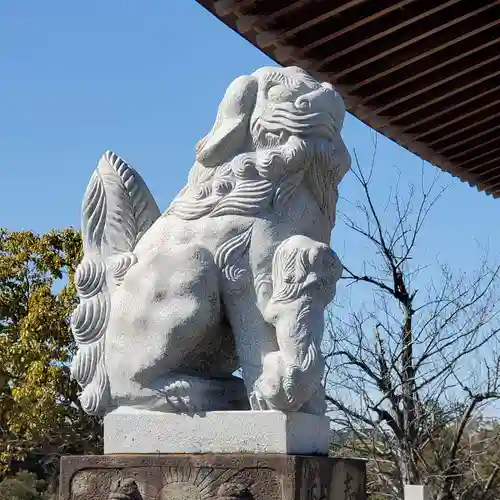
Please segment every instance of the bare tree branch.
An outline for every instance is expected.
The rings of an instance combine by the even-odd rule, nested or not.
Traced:
[[[325,385],[333,424],[338,435],[348,436],[336,451],[364,456],[369,459],[369,488],[381,498],[401,500],[405,484],[426,483],[434,500],[467,500],[500,498],[500,423],[482,420],[482,411],[500,401],[500,352],[491,345],[500,338],[500,297],[497,292],[499,282],[500,266],[491,266],[485,257],[474,276],[454,275],[447,265],[441,265],[426,280],[421,270],[436,269],[434,262],[416,263],[420,238],[426,222],[449,186],[435,176],[426,184],[422,170],[420,187],[409,186],[406,197],[402,195],[399,176],[386,204],[377,202],[371,190],[371,183],[375,175],[375,150],[368,171],[364,172],[355,153],[353,174],[361,189],[362,201],[350,202],[351,214],[341,213],[343,224],[355,237],[364,239],[374,254],[358,267],[345,259],[343,279],[351,293],[372,291],[372,303],[363,302],[336,316],[330,311],[326,319],[329,341],[326,358]]]

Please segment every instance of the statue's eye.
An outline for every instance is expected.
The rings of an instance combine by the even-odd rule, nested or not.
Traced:
[[[276,102],[283,102],[291,99],[292,93],[287,88],[282,85],[275,85],[268,90],[267,96],[269,100]]]

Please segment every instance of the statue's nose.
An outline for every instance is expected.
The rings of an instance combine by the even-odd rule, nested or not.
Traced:
[[[317,111],[321,111],[328,107],[330,103],[332,96],[332,91],[324,87],[322,87],[302,95],[296,99],[294,104],[297,109],[303,112],[306,112],[312,110]]]
[[[341,124],[342,122],[344,113],[343,108],[343,101],[329,85],[323,85],[321,88],[314,90],[297,98],[294,103],[294,107],[298,110],[306,113],[327,112],[332,114]]]

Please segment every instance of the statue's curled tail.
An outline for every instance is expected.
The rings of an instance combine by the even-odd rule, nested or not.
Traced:
[[[75,283],[80,301],[71,318],[71,326],[78,348],[71,367],[72,376],[83,389],[80,399],[83,409],[89,414],[102,414],[107,406],[109,389],[104,357],[104,346],[110,310],[110,298],[115,288],[119,286],[126,273],[138,260],[133,252],[138,241],[161,214],[149,190],[140,175],[118,156],[108,150],[102,157],[97,168],[92,176],[83,200],[82,211],[82,233],[84,249],[84,258],[76,270]]]

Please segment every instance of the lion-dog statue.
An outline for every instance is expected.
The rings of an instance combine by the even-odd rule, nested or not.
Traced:
[[[81,404],[87,413],[104,414],[119,406],[188,413],[238,409],[296,411],[321,415],[326,411],[323,384],[324,361],[321,352],[325,308],[333,298],[342,267],[329,244],[335,217],[339,183],[350,167],[350,157],[340,135],[345,112],[343,101],[330,84],[320,83],[298,67],[266,67],[232,82],[222,99],[213,128],[196,146],[196,159],[187,183],[162,215],[147,187],[136,171],[114,153],[106,151],[91,179],[83,200],[82,217],[84,256],[76,272],[75,280],[80,301],[72,316],[72,330],[79,349],[72,362],[72,374],[82,387]]]

